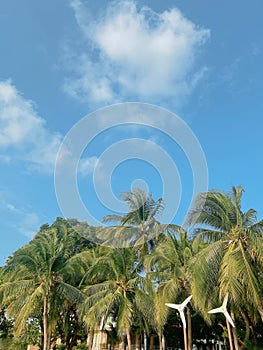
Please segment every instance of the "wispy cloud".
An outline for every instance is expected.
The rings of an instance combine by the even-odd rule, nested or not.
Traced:
[[[80,159],[78,169],[78,173],[79,173],[81,177],[85,177],[93,173],[95,167],[98,161],[98,158],[94,156],[90,157],[88,157]]]
[[[76,20],[84,38],[87,49],[74,54],[71,50],[67,51],[67,64],[72,74],[65,82],[64,87],[67,93],[84,101],[109,103],[133,98],[141,100],[158,101],[171,98],[178,102],[190,94],[201,78],[205,71],[204,67],[197,69],[195,63],[199,49],[209,38],[209,30],[198,27],[188,19],[176,8],[161,13],[157,13],[147,7],[139,8],[133,0],[110,2],[105,10],[95,20],[87,5],[81,0],[71,0],[71,6],[74,11]]]
[[[25,213],[22,219],[18,222],[17,227],[18,231],[24,235],[30,238],[32,238],[37,231],[39,230],[40,226],[43,222],[40,220],[43,220],[39,215],[33,212],[28,212],[26,213]]]
[[[0,161],[7,163],[13,161],[22,161],[27,162],[27,169],[34,169],[43,172],[49,172],[53,171],[55,157],[62,139],[60,134],[49,131],[45,124],[45,120],[39,116],[33,102],[23,97],[9,79],[8,81],[0,81],[0,149],[2,153]]]
[[[27,237],[32,238],[33,236],[38,230],[40,226],[43,222],[43,218],[39,215],[33,211],[30,211],[30,209],[23,206],[12,203],[11,201],[7,199],[7,194],[0,190],[0,213],[4,224],[6,220],[8,226],[18,232]]]

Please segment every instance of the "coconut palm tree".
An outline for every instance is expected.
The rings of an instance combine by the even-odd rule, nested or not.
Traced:
[[[93,267],[97,265],[108,253],[109,255],[110,248],[103,246],[98,245],[88,249],[82,251],[68,259],[64,269],[62,270],[64,278],[80,290],[83,291],[86,287],[88,285],[94,284],[102,281],[105,276],[103,271],[98,270],[96,277],[92,274]],[[94,332],[94,330],[98,328],[100,320],[97,315],[87,312],[87,309],[83,303],[78,303],[76,306],[78,316],[85,326],[85,327],[88,332],[89,349],[93,348],[92,347]],[[78,327],[81,328],[81,325]]]
[[[181,227],[174,225],[172,230],[170,229],[168,233],[158,245],[154,251],[146,259],[146,264],[154,271],[150,274],[154,280],[158,283],[166,302],[174,302],[179,300],[183,300],[191,295],[191,278],[189,270],[189,265],[193,256],[204,247],[204,243],[202,239],[198,238],[191,240],[188,237],[188,232]],[[186,309],[188,329],[188,339],[189,349],[192,348],[192,338],[191,319],[190,308],[188,305]]]
[[[194,206],[188,215],[188,225],[201,225],[199,229],[195,229],[195,233],[205,239],[210,244],[194,258],[192,266],[193,278],[193,286],[192,291],[195,304],[198,305],[204,316],[207,318],[206,310],[214,308],[215,295],[219,295],[220,302],[229,292],[229,300],[233,311],[247,310],[247,314],[251,315],[255,318],[255,313],[262,308],[263,301],[262,296],[262,290],[259,277],[263,267],[263,220],[257,222],[257,214],[255,210],[251,209],[243,212],[241,208],[241,202],[243,191],[242,187],[232,187],[232,191],[227,193],[217,190],[201,193],[197,196],[196,201]]]
[[[103,218],[103,223],[115,222],[119,225],[106,228],[102,231],[102,235],[109,238],[105,241],[109,243],[113,242],[113,246],[115,246],[117,238],[117,244],[124,242],[131,244],[134,244],[149,251],[152,240],[156,239],[156,235],[161,233],[161,225],[157,219],[161,214],[164,208],[162,197],[155,201],[152,197],[152,194],[148,194],[144,191],[140,189],[132,190],[134,191],[121,193],[121,198],[127,205],[129,209],[127,213],[122,216],[120,215],[112,214],[108,215]]]
[[[53,227],[38,233],[36,237],[27,245],[15,252],[6,265],[2,270],[3,282],[0,288],[0,293],[2,297],[2,303],[7,306],[7,313],[15,319],[14,327],[17,334],[20,334],[25,327],[27,320],[31,317],[42,314],[43,342],[43,350],[50,350],[51,331],[52,327],[56,321],[57,314],[54,305],[58,302],[58,298],[62,300],[67,300],[73,303],[78,301],[82,298],[82,294],[78,289],[64,281],[63,276],[61,272],[67,259],[65,253],[66,239],[62,240],[58,230]]]
[[[163,336],[164,327],[166,323],[169,311],[165,304],[167,300],[166,297],[167,297],[164,291],[163,285],[159,285],[149,278],[145,278],[144,282],[141,286],[141,288],[138,288],[136,292],[136,306],[143,316],[143,317],[152,329],[154,329],[158,336],[159,344],[159,349],[162,350],[163,348]]]
[[[127,335],[128,349],[131,350],[131,336],[130,331],[135,315],[135,296],[138,285],[142,279],[140,274],[142,267],[137,261],[135,252],[129,248],[118,248],[109,250],[108,254],[104,254],[101,258],[96,260],[89,271],[88,278],[94,283],[85,287],[85,292],[87,297],[84,303],[84,311],[86,323],[93,327],[92,322],[98,322],[98,320],[106,320],[108,316],[113,314],[116,319],[118,332],[120,336],[125,333]]]

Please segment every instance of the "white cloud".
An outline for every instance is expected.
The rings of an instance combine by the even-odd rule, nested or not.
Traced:
[[[60,134],[51,132],[46,128],[45,120],[38,115],[36,110],[32,101],[26,99],[19,93],[14,85],[9,81],[0,81],[0,150],[6,154],[1,154],[0,161],[8,163],[12,160],[20,160],[28,162],[28,168],[33,168],[41,171],[48,172],[53,171],[54,162],[62,137]]]
[[[36,213],[32,212],[28,213],[27,212],[18,224],[17,223],[17,228],[19,232],[26,236],[30,238],[33,238],[34,234],[38,231],[41,224],[41,219]]]
[[[71,5],[74,10],[76,20],[86,41],[87,49],[81,55],[73,54],[68,55],[68,61],[74,76],[66,80],[65,89],[69,94],[87,101],[100,102],[113,102],[127,98],[150,99],[160,100],[170,98],[180,100],[191,92],[204,72],[203,68],[195,71],[195,62],[198,50],[209,38],[209,30],[200,28],[189,20],[176,8],[160,13],[156,13],[147,7],[139,9],[133,0],[111,2],[97,20],[92,17],[82,0],[71,0]]]
[[[95,167],[97,162],[98,162],[98,158],[94,156],[90,157],[88,157],[80,159],[79,164],[78,171],[81,176],[84,177],[93,173]]]
[[[7,223],[7,226],[30,238],[37,232],[40,226],[44,219],[36,213],[30,210],[24,206],[15,204],[6,199],[7,195],[2,191],[0,191],[0,211],[4,224]]]

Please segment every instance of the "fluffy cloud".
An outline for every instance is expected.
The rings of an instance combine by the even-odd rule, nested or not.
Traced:
[[[3,153],[0,158],[0,161],[7,163],[16,160],[20,160],[28,162],[30,168],[36,169],[40,171],[48,172],[53,171],[54,163],[56,155],[62,139],[61,134],[50,132],[45,125],[45,120],[38,115],[36,110],[32,101],[26,99],[19,93],[14,85],[9,81],[0,82],[0,83],[0,149]]]
[[[113,102],[126,99],[128,97],[153,101],[172,98],[178,101],[189,94],[203,75],[204,68],[195,71],[195,62],[198,50],[209,38],[209,30],[200,28],[190,21],[176,8],[160,13],[156,13],[147,7],[139,9],[133,0],[111,2],[105,11],[95,20],[82,0],[71,0],[71,5],[74,10],[76,20],[86,42],[87,50],[77,55],[72,54],[68,55],[68,62],[74,77],[66,80],[65,89],[71,95],[87,101],[100,102]]]

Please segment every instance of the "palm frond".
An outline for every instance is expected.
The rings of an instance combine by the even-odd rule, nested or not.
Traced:
[[[8,311],[11,315],[15,316],[15,321],[14,325],[15,329],[15,334],[16,334],[20,335],[23,329],[25,329],[26,323],[29,318],[36,309],[37,308],[41,310],[41,301],[43,294],[43,285],[39,285],[33,292],[29,298],[26,298],[21,308],[17,308],[18,306],[16,302],[11,305],[8,307]],[[12,310],[11,308],[12,305]]]
[[[56,289],[60,296],[66,300],[72,303],[78,303],[83,301],[84,300],[84,296],[81,291],[77,288],[73,286],[62,281],[58,281],[60,282],[57,282],[57,286]]]
[[[121,223],[122,221],[122,216],[115,214],[111,214],[107,215],[102,218],[102,222],[104,223],[115,222]]]

